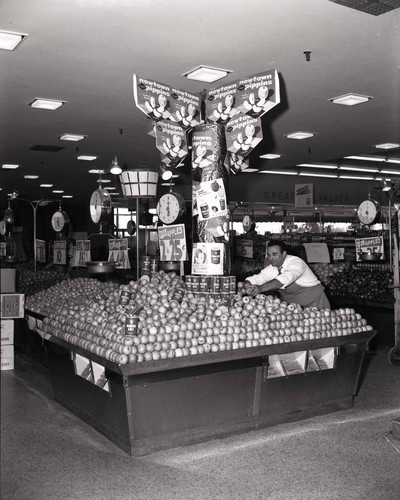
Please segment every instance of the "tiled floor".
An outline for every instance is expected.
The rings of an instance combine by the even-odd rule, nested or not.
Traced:
[[[142,458],[132,459],[112,443],[54,401],[46,369],[20,353],[16,356],[16,370],[1,373],[1,499],[8,500],[129,500],[191,500],[221,499],[326,500],[400,500],[400,441],[391,437],[392,420],[400,417],[400,368],[389,365],[385,349],[366,355],[365,372],[353,409],[195,445],[156,453]]]

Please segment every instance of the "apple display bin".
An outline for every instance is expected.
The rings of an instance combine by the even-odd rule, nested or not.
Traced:
[[[375,332],[369,331],[349,336],[273,345],[161,360],[119,365],[43,332],[49,363],[49,371],[55,399],[61,404],[101,433],[131,456],[142,456],[156,451],[200,442],[352,407],[358,384],[364,354]],[[107,386],[101,387],[77,374],[78,359],[93,365],[93,371],[101,367]],[[311,360],[317,361],[322,352],[330,366],[315,368]],[[277,373],[287,363],[288,370]]]

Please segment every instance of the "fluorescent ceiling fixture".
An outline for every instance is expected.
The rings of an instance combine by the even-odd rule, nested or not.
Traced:
[[[58,138],[61,140],[72,141],[76,142],[81,140],[88,136],[84,135],[82,135],[65,133]]]
[[[212,83],[225,77],[233,71],[225,69],[211,67],[203,65],[198,66],[181,75],[183,76],[188,78],[188,79],[200,81],[210,83]]]
[[[111,179],[101,179],[101,183],[111,183]]]
[[[342,175],[340,175],[339,178],[344,179],[348,179],[365,180],[375,180],[374,177],[364,176],[366,177],[360,176]]]
[[[172,178],[179,178],[179,174],[174,174],[173,173]]]
[[[8,50],[11,51],[15,50],[20,43],[28,36],[27,34],[11,32],[4,31],[0,31],[0,49]]]
[[[2,167],[4,169],[15,169],[19,168],[20,165],[18,164],[3,164]]]
[[[85,155],[81,155],[77,157],[78,160],[89,161],[93,161],[97,159],[99,157],[97,156]]]
[[[297,175],[297,172],[289,171],[285,171],[269,170],[265,170],[263,171],[259,171],[259,173],[266,174],[273,174],[290,175]]]
[[[69,199],[73,198],[73,195],[63,195],[62,198]]]
[[[385,174],[392,175],[390,174],[396,175],[400,175],[400,171],[392,170],[391,171],[385,170],[381,170],[380,173]]]
[[[386,159],[388,160],[384,160],[388,163],[395,163],[400,164],[400,158],[399,160],[393,159]]]
[[[260,158],[265,159],[269,159],[269,160],[281,158],[284,155],[278,154],[263,154],[265,155],[260,155]]]
[[[56,194],[60,194],[64,193],[64,190],[53,190],[52,192]]]
[[[108,190],[115,190],[116,188],[112,186],[106,186],[105,189]]]
[[[110,196],[116,196],[121,194],[118,192],[112,192],[108,194],[110,194]]]
[[[175,185],[175,183],[169,182],[165,182],[160,184],[163,186],[171,186]]]
[[[39,177],[39,175],[35,175],[31,174],[32,175],[25,175],[24,178],[27,179],[38,179]]]
[[[339,177],[335,174],[326,174],[312,173],[300,172],[299,175],[304,176],[317,177],[332,178],[336,178]]]
[[[358,167],[354,167],[340,166],[339,169],[342,170],[360,172],[364,172],[375,173],[379,172],[379,169],[369,168]]]
[[[35,100],[29,105],[32,107],[38,109],[52,110],[56,110],[60,108],[66,101],[49,99],[39,98],[35,98]]]
[[[337,165],[320,164],[302,163],[304,164],[299,164],[296,166],[301,167],[317,168],[324,169],[336,169],[337,167]]]
[[[361,104],[367,102],[374,97],[361,95],[349,93],[344,95],[336,97],[329,99],[328,100],[336,104],[344,105],[349,106],[353,106],[359,104]]]
[[[374,161],[381,162],[385,161],[385,158],[380,157],[376,157],[362,156],[352,155],[354,156],[347,156],[343,158],[348,159],[364,161]]]
[[[241,169],[241,173],[249,173],[258,172],[258,169],[254,168],[247,168],[242,170]]]
[[[97,175],[105,174],[105,170],[96,169],[92,169],[88,171],[90,172],[88,173],[93,174],[99,174]]]
[[[40,184],[40,187],[45,188],[49,188],[53,187],[53,184]]]
[[[290,139],[295,139],[300,140],[313,137],[315,134],[315,133],[299,131],[291,133],[288,134],[285,134],[286,137]]]
[[[399,148],[400,146],[400,144],[396,143],[381,143],[383,144],[378,144],[374,146],[376,148],[388,150],[386,149],[392,149]]]

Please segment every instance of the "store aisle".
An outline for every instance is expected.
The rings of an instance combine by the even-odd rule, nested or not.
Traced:
[[[400,500],[400,442],[390,438],[391,420],[400,416],[400,370],[387,362],[386,351],[380,350],[366,356],[366,370],[352,409],[223,439],[157,453],[142,458],[132,459],[112,443],[54,401],[46,369],[25,356],[17,354],[15,371],[1,373],[1,499],[8,500],[189,500],[224,499],[319,500]]]

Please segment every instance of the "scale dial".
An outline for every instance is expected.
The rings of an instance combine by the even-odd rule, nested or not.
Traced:
[[[6,223],[4,219],[0,221],[0,235],[3,236],[6,234]]]
[[[254,225],[254,221],[250,215],[245,215],[242,221],[243,229],[247,232],[251,231],[253,229]]]
[[[62,232],[65,227],[69,224],[69,218],[65,211],[59,210],[53,214],[51,221],[51,224],[54,231],[58,232]]]
[[[357,212],[358,217],[361,223],[367,225],[371,225],[379,221],[381,213],[380,205],[378,201],[370,199],[362,201],[359,206]]]
[[[185,202],[183,198],[180,194],[176,193],[169,192],[160,197],[160,199],[157,205],[157,214],[161,222],[165,224],[172,224],[176,222],[185,212],[186,206]]]
[[[111,197],[107,190],[100,187],[93,192],[90,199],[90,213],[92,221],[96,224],[103,224],[107,222],[111,213],[112,208]]]

